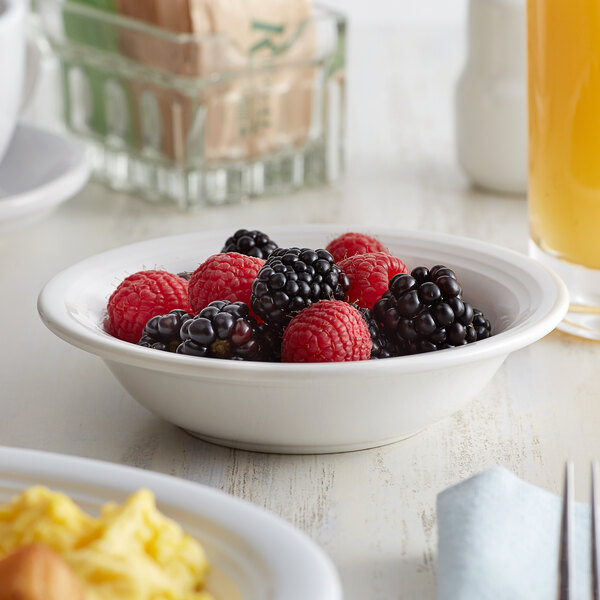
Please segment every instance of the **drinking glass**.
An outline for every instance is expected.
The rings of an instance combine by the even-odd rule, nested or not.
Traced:
[[[528,26],[529,160],[529,192],[530,254],[555,270],[568,286],[571,298],[570,312],[559,328],[575,335],[600,340],[600,0],[527,0]]]

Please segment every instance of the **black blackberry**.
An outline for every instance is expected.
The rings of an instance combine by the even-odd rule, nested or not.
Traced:
[[[263,345],[266,348],[264,361],[275,362],[281,362],[282,332],[274,329],[265,323],[258,323],[258,335],[261,337]]]
[[[212,302],[194,317],[184,323],[181,329],[182,342],[178,347],[176,351],[181,354],[235,360],[254,361],[267,360],[271,354],[271,349],[268,345],[269,340],[260,332],[256,320],[250,316],[248,306],[242,302],[232,302],[219,300]]]
[[[189,281],[193,273],[193,271],[185,271],[177,273],[178,276],[186,280],[187,281]]]
[[[370,309],[354,305],[361,314],[367,325],[372,342],[371,356],[371,360],[389,358],[397,355],[396,351],[385,332],[374,317],[372,312]]]
[[[257,230],[252,230],[240,229],[227,239],[221,252],[225,253],[230,252],[236,252],[245,255],[265,259],[269,257],[273,250],[278,247],[276,243],[271,240],[269,236],[262,232]]]
[[[332,255],[324,249],[276,248],[258,273],[251,287],[251,309],[268,324],[278,330],[282,330],[296,313],[320,300],[325,299],[345,300],[345,294],[349,287],[348,277],[334,262]]]
[[[485,339],[491,336],[491,324],[489,320],[485,318],[481,310],[473,309],[474,314],[473,321],[473,325],[475,328],[477,336],[477,340]]]
[[[491,336],[491,325],[480,311],[476,311],[462,297],[462,288],[452,270],[442,265],[437,265],[429,269],[417,266],[410,274],[399,274],[394,276],[390,282],[388,291],[376,303],[373,310],[375,318],[382,326],[401,354],[414,354],[464,345]]]
[[[188,320],[193,318],[193,316],[180,309],[175,309],[166,314],[155,316],[148,320],[142,332],[142,336],[138,342],[138,345],[164,351],[175,352],[182,340],[180,336],[180,331],[183,324]]]

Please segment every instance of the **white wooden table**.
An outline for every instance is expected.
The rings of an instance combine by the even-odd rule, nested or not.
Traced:
[[[586,467],[591,456],[600,457],[600,345],[556,333],[511,356],[490,384],[467,408],[406,441],[369,451],[323,456],[288,456],[248,453],[206,444],[149,414],[126,394],[100,360],[60,341],[43,326],[35,309],[40,287],[59,270],[98,252],[138,240],[182,232],[260,224],[266,230],[279,223],[348,222],[448,232],[486,240],[525,252],[527,236],[525,199],[498,196],[470,189],[455,162],[452,121],[452,88],[462,62],[463,23],[449,13],[464,3],[435,1],[448,18],[358,20],[350,31],[349,67],[348,168],[344,180],[332,188],[229,207],[210,208],[190,216],[91,184],[45,221],[0,239],[0,444],[87,456],[171,474],[212,486],[265,507],[300,528],[324,548],[339,569],[347,600],[429,599],[436,596],[436,494],[449,485],[492,465],[505,465],[521,477],[556,492],[560,489],[562,461],[569,455]],[[587,493],[583,481],[577,493],[583,500]]]

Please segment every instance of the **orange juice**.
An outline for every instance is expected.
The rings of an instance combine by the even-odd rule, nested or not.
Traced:
[[[600,269],[600,0],[528,0],[529,157],[529,202],[531,239],[545,252],[567,261],[593,269]]]

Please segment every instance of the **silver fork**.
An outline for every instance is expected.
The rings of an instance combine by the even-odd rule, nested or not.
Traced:
[[[565,468],[560,546],[559,573],[559,583],[558,600],[574,600],[574,466],[572,461],[567,461]],[[600,495],[599,487],[600,483],[600,468],[597,461],[593,461],[591,468],[592,483],[591,488],[591,536],[592,596],[593,600],[600,600],[600,517],[597,507],[597,500]]]

